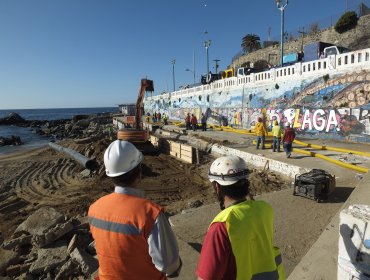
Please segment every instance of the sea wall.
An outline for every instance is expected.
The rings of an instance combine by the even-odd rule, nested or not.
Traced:
[[[370,14],[359,18],[356,28],[341,34],[337,33],[333,27],[317,32],[306,34],[303,39],[303,45],[319,41],[330,43],[348,48],[354,50],[366,48],[370,45]],[[239,68],[244,62],[255,62],[258,60],[265,60],[272,65],[276,65],[279,64],[280,58],[280,45],[275,45],[255,51],[251,53],[238,57],[231,62],[230,67]],[[284,43],[284,54],[295,52],[300,52],[302,47],[302,37],[297,39],[288,41]]]

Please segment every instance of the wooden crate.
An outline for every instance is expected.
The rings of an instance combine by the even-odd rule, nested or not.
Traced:
[[[159,139],[154,136],[150,136],[150,140],[154,146],[159,147],[159,148],[163,153],[168,154],[177,158],[185,162],[193,164],[194,160],[194,149],[192,146],[180,143],[170,140],[163,139]]]

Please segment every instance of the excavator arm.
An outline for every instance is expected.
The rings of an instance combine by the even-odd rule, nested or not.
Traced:
[[[138,129],[143,129],[142,124],[143,101],[143,99],[146,91],[153,92],[154,90],[154,84],[152,80],[144,79],[142,79],[140,88],[137,99],[136,105],[135,124],[135,128]]]
[[[117,133],[117,139],[122,140],[129,141],[140,147],[139,149],[146,152],[150,151],[154,149],[153,147],[148,147],[148,145],[142,145],[148,142],[149,135],[149,131],[144,129],[143,128],[142,120],[143,108],[143,101],[145,92],[153,92],[154,90],[153,81],[146,79],[142,79],[137,99],[135,113],[135,123],[133,128],[124,128],[120,129]]]

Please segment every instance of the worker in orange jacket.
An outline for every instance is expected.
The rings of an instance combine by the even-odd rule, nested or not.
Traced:
[[[190,129],[191,125],[191,118],[190,113],[187,113],[185,120],[186,130]]]
[[[191,124],[194,132],[195,131],[196,131],[198,123],[198,121],[195,115],[193,113],[191,116]]]
[[[144,156],[131,142],[116,140],[109,145],[104,155],[104,162],[107,176],[111,177],[115,187],[114,193],[102,197],[90,206],[88,214],[91,232],[95,242],[99,265],[99,280],[114,279],[153,279],[164,280],[171,276],[177,276],[181,267],[177,242],[168,220],[160,206],[144,198],[144,192],[139,189],[142,174],[141,165]]]

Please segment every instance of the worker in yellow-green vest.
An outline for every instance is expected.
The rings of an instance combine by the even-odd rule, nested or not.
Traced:
[[[276,148],[279,153],[280,151],[280,145],[282,134],[282,130],[277,120],[274,120],[274,125],[272,129],[273,138],[273,142],[272,147],[274,153],[276,150]]]
[[[217,159],[211,164],[208,175],[216,193],[222,211],[215,217],[208,229],[202,248],[197,269],[198,279],[210,280],[221,279],[239,279],[278,280],[285,279],[285,273],[279,248],[273,246],[273,208],[267,203],[260,200],[254,200],[249,191],[249,172],[244,160],[236,156],[224,156]]]
[[[256,142],[257,142],[256,147],[256,149],[259,149],[260,142],[262,145],[262,149],[265,149],[265,138],[267,135],[267,129],[265,124],[262,118],[260,117],[259,116],[257,122],[255,125],[255,133],[257,137]]]

